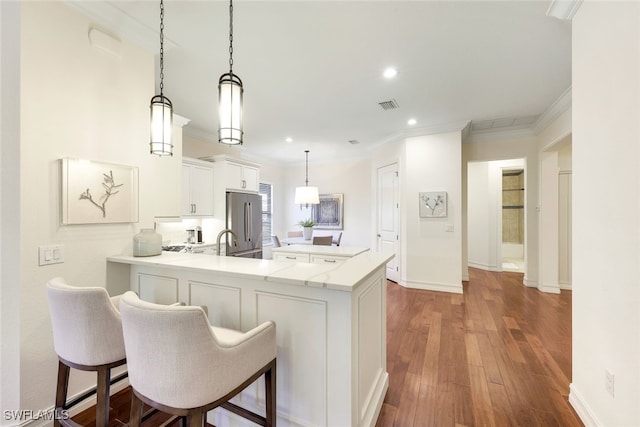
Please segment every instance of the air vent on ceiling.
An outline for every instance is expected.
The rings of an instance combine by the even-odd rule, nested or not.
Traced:
[[[349,140],[348,142],[353,145],[359,144],[360,142],[360,141],[353,139],[355,140]]]
[[[383,102],[379,102],[379,105],[385,110],[395,109],[399,108],[399,106],[394,98],[390,100],[384,101]]]

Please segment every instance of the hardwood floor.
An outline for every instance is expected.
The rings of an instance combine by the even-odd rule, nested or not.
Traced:
[[[128,387],[110,396],[110,408],[109,427],[122,427],[127,425],[130,413],[131,395],[131,389]],[[171,416],[165,413],[157,412],[143,422],[141,426],[148,427],[181,427],[182,425],[179,419],[173,420]],[[85,427],[95,427],[95,407],[91,407],[72,418],[75,422]],[[206,427],[213,427],[209,423]],[[145,412],[148,408],[145,405]]]
[[[567,399],[571,375],[571,292],[564,291],[558,296],[522,286],[523,275],[519,273],[495,273],[470,268],[470,281],[464,284],[464,295],[407,289],[388,281],[387,366],[390,384],[376,427],[399,426],[403,427],[416,426],[583,426]]]
[[[563,291],[560,295],[547,294],[522,285],[522,273],[494,273],[470,268],[470,281],[464,284],[464,295],[407,289],[391,282],[387,284],[387,369],[391,383],[376,427],[446,426],[569,426],[583,426],[568,402],[568,393],[571,376],[571,293]],[[126,389],[111,398],[111,427],[122,426],[128,421],[130,397]],[[73,419],[85,426],[93,427],[95,416],[88,410]],[[167,417],[163,414],[147,421],[146,426],[161,426]],[[179,422],[167,425],[177,427]]]

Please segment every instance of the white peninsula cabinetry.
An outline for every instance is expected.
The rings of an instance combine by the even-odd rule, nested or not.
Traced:
[[[204,161],[184,158],[182,166],[182,217],[199,216],[214,216],[214,169],[212,164]]]
[[[272,249],[273,259],[279,261],[286,261],[303,262],[319,264],[334,264],[343,262],[355,256],[368,251],[368,248],[341,246],[302,245],[297,244],[295,245],[284,246]]]
[[[365,252],[336,264],[317,264],[165,252],[161,255],[152,257],[115,256],[107,259],[107,290],[114,295],[129,289],[136,291],[143,299],[160,303],[184,302],[188,304],[207,306],[210,322],[214,325],[246,331],[267,320],[276,322],[277,360],[277,425],[282,426],[323,426],[328,427],[375,426],[389,384],[386,366],[386,288],[385,265],[394,255]],[[264,395],[259,380],[233,400],[237,405],[260,411],[264,406]],[[208,422],[218,426],[246,426],[247,422],[219,407],[208,414]]]

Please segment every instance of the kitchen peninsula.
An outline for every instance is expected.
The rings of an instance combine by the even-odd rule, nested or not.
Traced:
[[[277,331],[277,404],[278,426],[374,426],[388,386],[388,375],[386,371],[386,288],[385,265],[393,256],[363,250],[339,263],[314,263],[168,253],[152,257],[113,256],[107,259],[107,289],[113,294],[134,290],[145,300],[160,303],[184,302],[193,305],[207,306],[210,321],[213,325],[243,330],[248,330],[266,320],[275,320]],[[255,383],[233,400],[241,406],[260,411],[264,397]],[[209,422],[219,426],[244,425],[232,414],[222,409],[217,409],[209,414]]]

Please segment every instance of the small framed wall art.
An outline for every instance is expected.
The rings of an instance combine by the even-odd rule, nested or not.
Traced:
[[[138,168],[129,166],[105,163],[82,159],[64,158],[60,160],[61,180],[61,223],[67,225],[78,224],[129,223],[138,221]]]
[[[314,229],[331,229],[342,230],[344,213],[343,208],[343,193],[336,193],[334,194],[320,194],[319,197],[320,204],[312,206],[312,218],[315,223]]]
[[[423,218],[447,218],[447,192],[442,191],[438,192],[419,192],[419,216]]]

